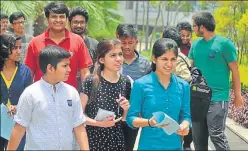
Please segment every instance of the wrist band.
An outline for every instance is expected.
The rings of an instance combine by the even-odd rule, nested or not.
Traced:
[[[149,127],[153,127],[150,125],[149,119],[148,118],[148,123]]]

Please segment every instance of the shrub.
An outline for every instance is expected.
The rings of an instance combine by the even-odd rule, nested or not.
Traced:
[[[246,91],[242,90],[242,94],[244,101],[244,107],[240,108],[238,108],[238,109],[234,107],[234,90],[230,90],[230,99],[231,99],[229,103],[228,117],[229,117],[239,124],[247,128],[248,128],[248,91]]]

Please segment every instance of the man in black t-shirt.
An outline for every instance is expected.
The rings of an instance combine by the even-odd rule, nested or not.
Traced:
[[[90,67],[91,74],[93,72],[94,66],[94,65],[96,58],[95,52],[98,44],[98,42],[96,39],[86,36],[86,34],[88,23],[89,16],[87,11],[85,10],[80,6],[72,7],[69,13],[69,24],[72,32],[76,34],[77,34],[82,37],[88,49],[93,62],[93,66]]]

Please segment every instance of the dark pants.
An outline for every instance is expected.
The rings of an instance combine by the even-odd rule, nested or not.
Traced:
[[[216,150],[230,150],[230,148],[228,142],[224,133],[225,129],[226,115],[227,117],[228,107],[228,102],[224,102],[223,101],[219,102],[211,102],[206,117],[202,120],[198,122],[192,122],[192,131],[195,150],[208,150],[208,136],[210,136],[210,138],[214,145]]]
[[[123,122],[122,126],[123,124],[123,128],[124,138],[125,142],[126,150],[133,150],[136,139],[138,132],[139,129],[133,129],[128,126],[126,122]]]
[[[184,148],[189,147],[190,147],[190,145],[193,139],[192,136],[192,128],[190,128],[188,135],[184,136],[183,141],[183,146]]]
[[[8,144],[8,140],[4,139],[5,138],[0,137],[1,142],[0,149],[2,151],[2,150],[6,150]],[[26,136],[24,135],[17,149],[18,150],[24,150],[25,143],[26,139]]]
[[[7,140],[2,137],[0,137],[0,149],[1,151],[6,149],[8,141],[9,140]]]

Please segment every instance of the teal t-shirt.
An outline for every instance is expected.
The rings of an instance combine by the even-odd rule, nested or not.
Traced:
[[[218,35],[207,41],[202,38],[200,38],[193,42],[193,44],[191,47],[189,54],[189,59],[194,61],[194,66],[195,66],[200,69],[208,84],[212,89],[213,93],[212,97],[212,101],[227,101],[229,100],[230,78],[230,69],[228,65],[228,63],[232,62],[237,61],[236,47],[235,46],[231,40],[225,37]]]

